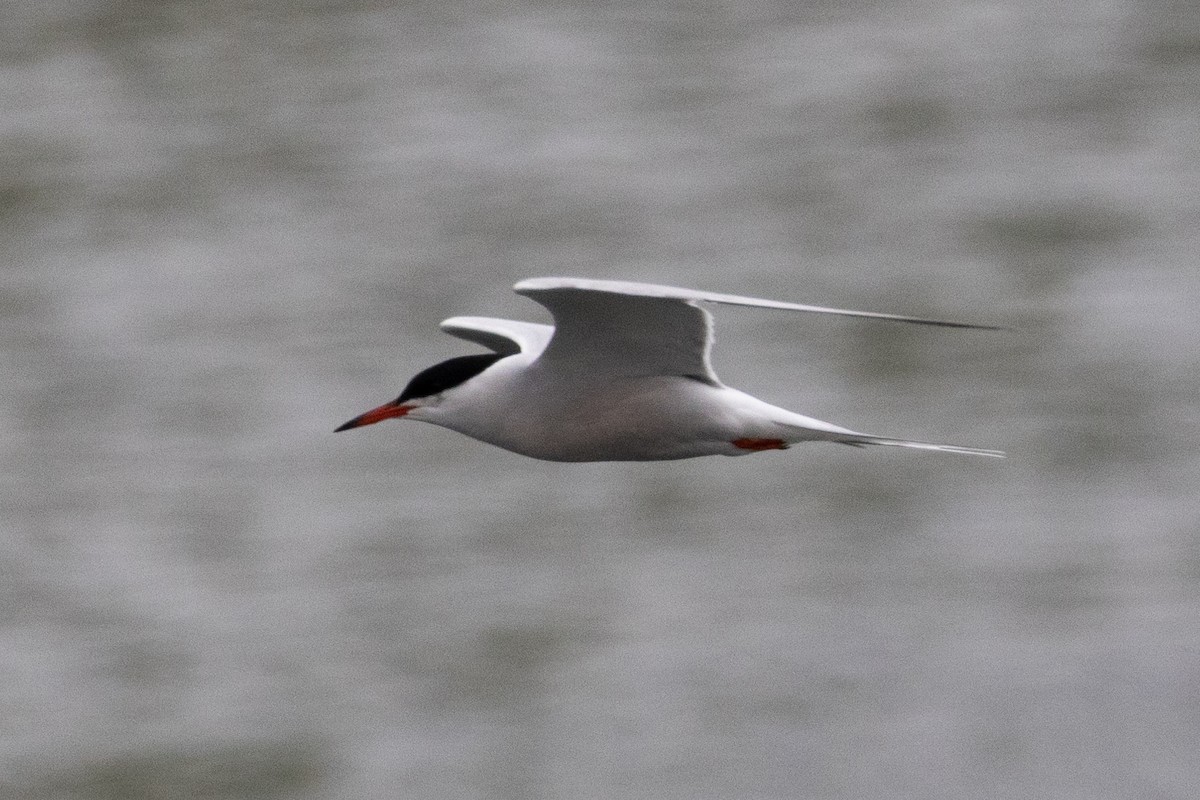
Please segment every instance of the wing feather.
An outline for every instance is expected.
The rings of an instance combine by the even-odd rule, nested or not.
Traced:
[[[596,378],[636,377],[667,375],[687,376],[719,386],[709,360],[712,338],[711,315],[687,298],[620,291],[614,288],[624,285],[598,281],[564,281],[552,279],[537,279],[516,284],[516,291],[543,305],[555,317],[554,336],[537,361],[559,373]]]
[[[442,330],[456,337],[479,344],[503,355],[514,355],[521,352],[539,353],[544,349],[554,333],[554,328],[550,325],[486,317],[460,316],[447,319],[439,325]]]
[[[523,280],[515,285],[515,291],[545,306],[555,318],[554,334],[538,361],[559,371],[599,376],[685,375],[720,385],[711,365],[710,354],[713,339],[711,315],[698,304],[712,303],[816,313],[946,327],[996,329],[992,326],[900,315],[807,305],[642,283],[571,278],[547,277]]]
[[[524,280],[514,286],[515,291],[539,301],[537,295],[546,291],[570,289],[632,297],[656,298],[669,300],[703,302],[806,312],[935,326],[993,330],[1003,330],[1002,326],[975,324],[904,315],[843,309],[778,301],[726,294],[706,292],[653,284],[573,278],[544,277]]]

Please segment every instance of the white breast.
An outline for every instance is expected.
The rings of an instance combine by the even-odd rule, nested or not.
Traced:
[[[745,454],[730,443],[737,439],[778,437],[795,440],[795,432],[781,426],[792,414],[735,390],[676,375],[590,380],[585,374],[566,378],[560,372],[544,373],[528,356],[514,356],[498,362],[424,419],[522,455],[553,461],[660,460],[719,454]]]

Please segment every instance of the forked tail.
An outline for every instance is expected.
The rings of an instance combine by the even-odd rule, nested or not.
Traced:
[[[856,446],[873,445],[903,447],[908,448],[1001,458],[1007,456],[1004,452],[999,450],[912,441],[864,434],[853,434],[842,437],[830,437],[835,441]]]
[[[810,441],[832,441],[855,446],[876,445],[945,452],[1001,458],[1005,458],[1005,453],[999,450],[906,440],[863,433],[773,407],[769,407],[774,414],[776,423],[795,432],[796,436],[784,438],[787,442]]]

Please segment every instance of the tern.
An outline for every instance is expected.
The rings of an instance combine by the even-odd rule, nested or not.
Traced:
[[[492,352],[453,358],[418,372],[395,400],[366,412],[335,429],[339,432],[395,418],[425,421],[532,458],[564,462],[671,460],[712,455],[736,456],[786,448],[798,442],[827,441],[857,446],[874,445],[999,457],[1002,451],[906,440],[863,433],[788,411],[723,384],[709,362],[713,338],[712,315],[700,304],[720,304],[817,313],[947,327],[997,329],[991,326],[790,303],[641,283],[571,278],[533,278],[516,283],[514,290],[547,308],[555,325],[473,316],[452,317],[440,324],[444,332],[486,347]]]

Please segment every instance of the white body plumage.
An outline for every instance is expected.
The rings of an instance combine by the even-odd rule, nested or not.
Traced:
[[[441,324],[445,331],[491,348],[493,354],[462,357],[433,366],[416,376],[398,399],[359,416],[337,429],[344,430],[398,416],[429,422],[526,456],[555,461],[665,460],[711,455],[742,455],[808,441],[832,441],[855,445],[884,445],[1002,457],[999,451],[902,440],[861,433],[771,405],[719,382],[709,362],[712,339],[711,315],[697,304],[707,302],[803,311],[955,327],[988,327],[893,315],[842,310],[635,283],[540,277],[518,283],[515,290],[546,306],[554,316],[555,326],[483,317],[454,317]]]

